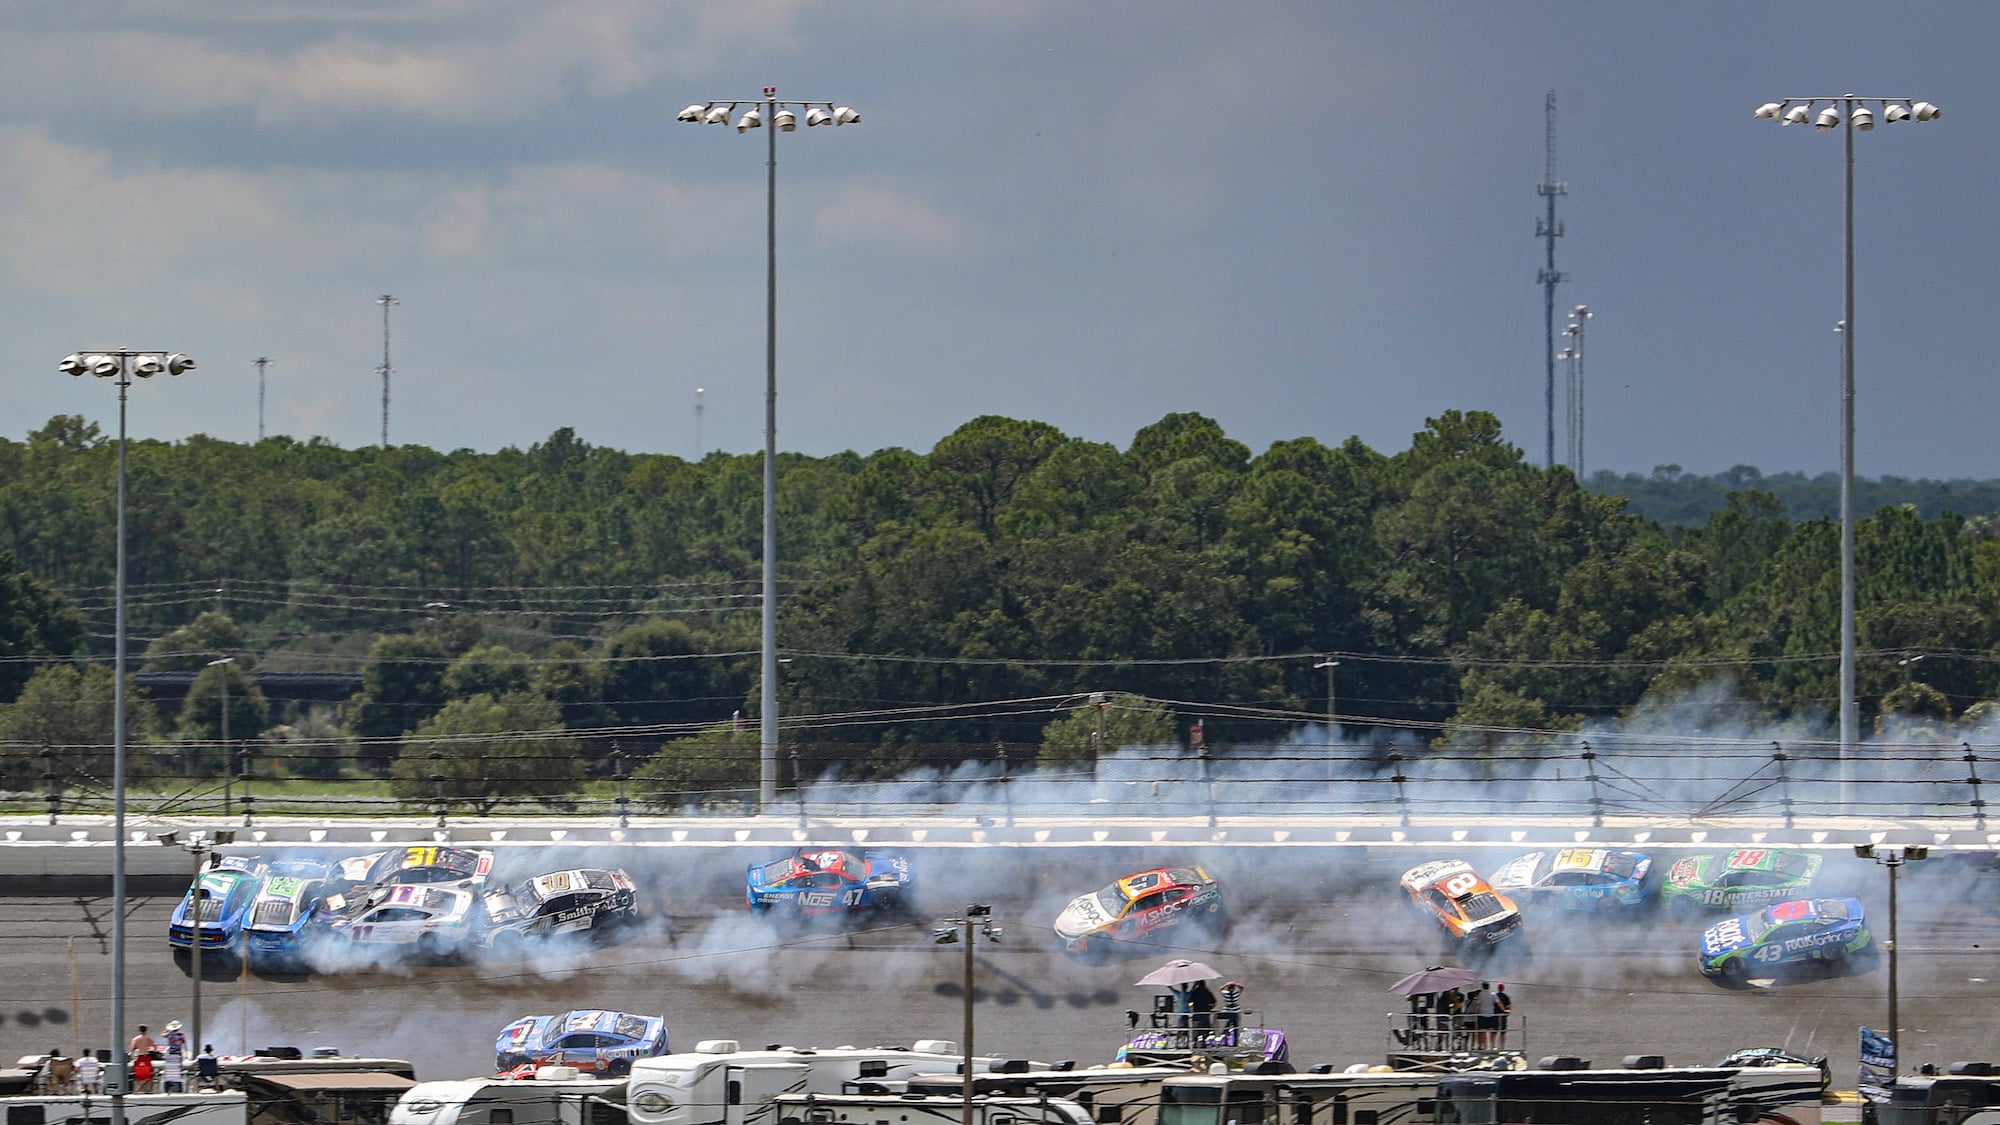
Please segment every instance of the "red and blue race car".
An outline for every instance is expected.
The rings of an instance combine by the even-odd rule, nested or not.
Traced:
[[[558,1014],[522,1017],[502,1030],[495,1043],[497,1069],[505,1073],[513,1068],[563,1064],[588,1073],[619,1075],[629,1073],[633,1060],[667,1052],[668,1031],[663,1017],[604,1010],[575,1010]]]
[[[909,861],[899,853],[828,848],[806,848],[771,862],[750,865],[746,872],[746,901],[752,912],[763,914],[776,909],[791,909],[804,916],[842,914],[860,911],[889,911],[907,907],[912,880]]]

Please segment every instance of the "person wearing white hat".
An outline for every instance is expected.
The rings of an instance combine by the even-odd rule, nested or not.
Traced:
[[[180,1055],[184,1060],[187,1055],[187,1038],[183,1030],[181,1020],[172,1020],[165,1026],[164,1033],[167,1054]]]

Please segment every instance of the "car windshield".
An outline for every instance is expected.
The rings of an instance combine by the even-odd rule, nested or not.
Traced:
[[[1127,908],[1127,900],[1118,885],[1114,884],[1097,892],[1095,897],[1099,907],[1106,917],[1115,919],[1121,916]]]
[[[1621,878],[1634,878],[1640,858],[1636,853],[1615,852],[1609,854],[1602,868],[1604,872]]]
[[[1810,874],[1816,858],[1808,853],[1787,852],[1777,854],[1774,858],[1774,869],[1778,873],[1789,878],[1802,878]]]
[[[1830,921],[1846,921],[1852,918],[1848,904],[1842,900],[1834,899],[1821,899],[1815,901],[1816,910],[1819,916]]]
[[[764,865],[758,870],[757,881],[763,884],[776,884],[783,883],[793,872],[793,859],[787,858]]]

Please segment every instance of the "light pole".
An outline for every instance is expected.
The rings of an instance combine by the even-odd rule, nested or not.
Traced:
[[[114,379],[118,387],[119,419],[116,493],[114,655],[114,813],[111,1041],[114,1059],[106,1081],[111,1092],[111,1125],[124,1125],[129,1071],[129,1043],[124,1036],[126,881],[125,877],[126,745],[126,525],[127,401],[132,378],[148,378],[163,372],[176,376],[196,366],[184,353],[119,350],[70,354],[58,363],[58,371],[77,377],[85,375]]]
[[[1921,861],[1927,857],[1928,847],[1921,845],[1907,845],[1899,848],[1878,846],[1874,844],[1856,844],[1853,851],[1858,858],[1873,860],[1888,869],[1889,879],[1888,915],[1889,936],[1885,947],[1888,955],[1887,976],[1888,1036],[1892,1046],[1892,1058],[1900,1059],[1897,960],[1897,869],[1907,862]]]
[[[799,110],[804,112],[806,126],[858,124],[861,115],[851,108],[828,102],[779,100],[774,86],[766,86],[761,98],[707,102],[687,106],[676,117],[681,123],[726,125],[739,104],[751,107],[734,121],[739,135],[771,123],[767,133],[767,215],[766,419],[764,464],[762,584],[760,808],[775,802],[779,721],[776,685],[776,476],[777,378],[776,134],[796,130]]]
[[[1858,738],[1859,712],[1856,683],[1856,599],[1854,546],[1854,354],[1855,348],[1854,133],[1873,130],[1877,105],[1885,123],[1934,121],[1942,112],[1932,103],[1904,98],[1872,98],[1845,94],[1833,97],[1795,98],[1762,104],[1754,111],[1757,118],[1776,120],[1785,125],[1811,122],[1818,132],[1845,125],[1844,214],[1844,304],[1841,394],[1841,615],[1839,709],[1843,784],[1850,780]]]
[[[1311,667],[1316,670],[1322,669],[1326,670],[1327,688],[1326,714],[1330,737],[1334,736],[1337,719],[1335,688],[1335,671],[1340,665],[1340,661],[1333,659],[1331,655],[1323,655],[1320,660]]]
[[[963,916],[944,919],[943,924],[932,931],[936,944],[964,943],[962,1054],[962,1110],[961,1125],[972,1125],[974,1095],[973,1065],[974,1047],[974,933],[983,934],[988,940],[997,943],[1002,938],[1002,928],[992,922],[990,905],[972,904],[967,907]]]
[[[189,832],[183,841],[176,832],[161,833],[157,838],[163,845],[184,847],[194,857],[194,874],[189,893],[193,910],[190,920],[191,946],[192,1017],[190,1024],[190,1043],[197,1054],[203,1045],[201,988],[202,980],[202,898],[200,882],[209,857],[215,848],[233,843],[235,836],[234,831],[222,830],[211,833],[195,830]],[[183,1057],[183,1066],[192,1061]]]

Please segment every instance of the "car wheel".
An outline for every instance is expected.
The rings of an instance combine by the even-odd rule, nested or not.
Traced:
[[[426,960],[442,960],[447,950],[442,940],[436,933],[424,933],[418,939],[416,945],[417,955]]]
[[[1746,982],[1750,975],[1750,968],[1748,957],[1733,957],[1722,965],[1721,974],[1724,979],[1730,982],[1740,984]]]

